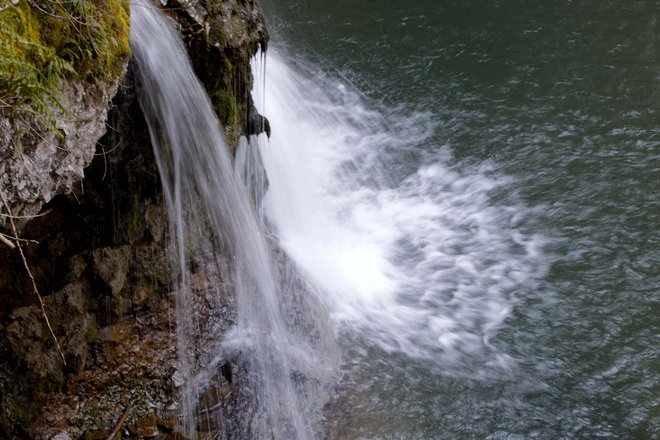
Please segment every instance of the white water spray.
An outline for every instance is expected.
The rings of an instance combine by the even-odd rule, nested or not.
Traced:
[[[163,185],[170,225],[177,313],[177,335],[181,369],[185,382],[183,396],[186,428],[194,431],[199,399],[219,363],[226,357],[238,358],[250,374],[246,387],[252,390],[257,406],[256,414],[242,421],[249,429],[242,433],[252,438],[301,439],[313,438],[317,415],[324,398],[311,391],[323,388],[324,373],[333,368],[331,344],[318,328],[324,316],[307,316],[315,310],[300,293],[305,287],[287,268],[283,259],[276,262],[281,276],[274,272],[273,263],[260,222],[256,218],[245,187],[233,169],[227,146],[207,96],[193,72],[179,37],[166,17],[145,0],[133,4],[132,14],[131,41],[141,83],[140,101],[148,124]],[[233,293],[237,306],[237,321],[228,337],[220,333],[221,324],[206,315],[214,315],[222,304],[221,296]]]
[[[446,165],[451,156],[449,148],[428,144],[434,125],[430,115],[397,113],[391,109],[370,110],[351,86],[328,77],[323,72],[272,49],[268,52],[267,88],[255,90],[256,103],[266,107],[260,109],[269,119],[273,128],[272,139],[261,146],[270,186],[265,201],[265,210],[284,249],[322,291],[340,332],[385,350],[432,361],[447,374],[474,374],[486,366],[508,367],[511,359],[490,343],[515,304],[515,287],[530,282],[545,269],[540,253],[541,239],[526,236],[515,229],[515,218],[531,211],[524,206],[502,206],[493,202],[490,193],[509,180],[489,171],[486,165],[463,170]],[[260,72],[264,66],[255,65],[254,72]],[[396,118],[387,118],[387,112],[396,113]]]

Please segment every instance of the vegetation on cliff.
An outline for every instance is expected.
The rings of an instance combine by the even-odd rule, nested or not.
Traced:
[[[130,25],[128,0],[80,1],[44,0],[15,0],[0,7],[0,108],[20,109],[42,118],[46,124],[52,125],[52,105],[59,106],[60,81],[73,78],[82,80],[93,79],[107,80],[120,75],[130,50],[128,38]]]

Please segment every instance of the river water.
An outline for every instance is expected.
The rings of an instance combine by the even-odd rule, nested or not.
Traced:
[[[280,244],[322,296],[344,351],[343,366],[325,411],[330,438],[660,438],[660,222],[660,95],[660,10],[656,1],[374,0],[286,0],[264,3],[272,38],[265,62],[256,62],[256,103],[271,121],[273,137],[260,145],[270,185],[262,208]]]

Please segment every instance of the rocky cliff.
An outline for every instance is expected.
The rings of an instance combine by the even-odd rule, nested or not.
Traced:
[[[34,96],[19,99],[21,90],[0,74],[0,189],[7,203],[0,211],[0,230],[15,248],[0,243],[0,438],[106,438],[115,428],[121,437],[198,438],[208,430],[228,434],[232,428],[231,413],[245,405],[239,398],[240,376],[228,361],[221,366],[215,385],[202,396],[200,414],[215,406],[227,416],[226,426],[211,426],[200,421],[196,432],[181,432],[177,418],[179,378],[177,374],[174,309],[171,296],[167,251],[167,227],[159,179],[148,135],[135,94],[135,78],[126,46],[128,28],[124,19],[108,20],[110,57],[95,39],[92,56],[71,56],[72,44],[47,37],[67,16],[58,17],[45,6],[60,3],[19,0],[0,8],[0,35],[11,58],[34,59],[21,44],[29,36],[73,68],[63,70],[57,80],[57,88],[39,106]],[[178,22],[196,71],[206,86],[228,138],[235,142],[241,134],[255,132],[255,120],[261,120],[252,107],[249,61],[259,48],[265,49],[268,38],[259,9],[253,0],[162,0],[153,6],[162,8]],[[226,306],[214,318],[219,329],[228,328],[234,320],[233,299],[225,295]],[[102,15],[102,4],[128,13],[128,1],[107,1],[86,12]],[[16,249],[8,210],[12,210],[25,262]],[[84,47],[85,38],[76,40],[77,47]]]

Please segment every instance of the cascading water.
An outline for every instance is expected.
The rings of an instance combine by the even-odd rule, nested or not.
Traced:
[[[309,316],[323,317],[329,311],[344,349],[344,374],[326,411],[329,438],[651,438],[658,435],[657,391],[657,272],[656,182],[657,112],[647,91],[657,89],[655,39],[659,23],[650,2],[549,2],[524,8],[512,1],[485,2],[345,2],[341,4],[292,0],[277,3],[284,15],[275,32],[291,31],[297,38],[296,54],[270,49],[267,74],[256,82],[255,103],[271,121],[272,138],[242,144],[235,164],[255,204],[263,200],[264,221],[250,219],[250,227],[268,225],[284,251],[304,274],[302,278],[276,250],[272,282],[279,290],[279,313],[314,338],[282,337],[308,359],[315,338],[332,333],[325,324],[311,329]],[[257,362],[259,327],[250,329],[240,322],[231,338],[210,349],[210,364],[243,346],[259,377],[252,381],[261,401],[270,402],[267,390],[294,390],[299,406],[325,401],[310,391],[312,366],[275,367],[294,379],[270,389],[266,382],[275,378]],[[366,88],[371,99],[365,99],[347,83],[324,75],[323,62]],[[290,410],[265,409],[254,423],[288,418]],[[195,258],[195,229],[184,228],[185,258]],[[190,377],[205,364],[182,342],[182,360],[192,360]],[[203,240],[209,254],[217,247],[243,246],[240,237],[230,242]],[[195,275],[213,260],[199,257],[194,273],[187,275],[188,263],[180,266],[182,281]],[[172,201],[177,201],[174,171],[164,173]],[[285,438],[290,430],[262,428],[261,435]],[[299,54],[320,49],[311,66]],[[312,421],[297,436],[314,438]],[[240,277],[223,285],[241,287]],[[182,319],[180,335],[189,330]],[[268,179],[259,166],[261,155]]]
[[[174,286],[177,306],[177,335],[181,374],[184,380],[183,411],[187,430],[193,430],[200,415],[196,409],[201,395],[221,362],[228,357],[244,364],[249,376],[245,388],[252,390],[257,406],[256,414],[238,414],[244,427],[241,435],[253,438],[313,438],[320,406],[324,400],[315,390],[321,390],[333,368],[332,339],[327,337],[331,332],[318,330],[324,320],[322,310],[301,293],[306,287],[287,267],[285,259],[276,259],[277,273],[273,269],[274,262],[261,225],[256,217],[245,187],[233,169],[227,147],[207,96],[193,72],[179,37],[166,17],[147,2],[134,2],[132,10],[131,42],[140,80],[140,102],[148,124],[161,177],[169,217]],[[220,298],[228,291],[237,303],[237,321],[228,335],[221,334],[222,327],[227,325],[208,315],[221,306]]]
[[[133,7],[131,39],[141,81],[141,102],[148,123],[163,184],[170,221],[177,307],[177,334],[184,387],[184,414],[189,430],[195,429],[199,399],[218,367],[225,359],[238,359],[249,372],[246,388],[253,390],[258,408],[255,414],[244,414],[242,435],[257,438],[313,438],[321,435],[321,408],[326,401],[325,387],[332,379],[338,357],[327,318],[330,314],[354,362],[360,363],[373,348],[431,362],[443,375],[480,376],[486,367],[510,367],[512,360],[490,342],[515,302],[512,291],[545,269],[538,251],[541,242],[509,227],[526,208],[493,205],[490,195],[504,181],[484,167],[460,171],[445,164],[451,155],[445,148],[411,171],[411,164],[399,163],[395,168],[383,166],[392,152],[407,152],[414,159],[434,126],[426,114],[388,119],[383,111],[370,111],[348,85],[332,80],[310,66],[298,65],[304,75],[287,66],[280,52],[271,53],[266,77],[256,80],[255,101],[269,118],[274,129],[270,142],[264,136],[240,143],[235,170],[207,97],[192,71],[178,37],[165,17],[142,2]],[[200,300],[211,310],[220,308],[227,290],[237,301],[237,321],[228,334],[221,333],[226,324],[200,313]],[[304,273],[303,278],[274,244],[268,244],[265,223],[256,216],[252,205],[262,206],[268,223],[272,225],[280,246]]]
[[[325,300],[341,332],[348,337],[361,339],[388,352],[399,352],[411,357],[431,361],[447,375],[479,375],[484,368],[510,365],[511,359],[489,342],[515,305],[514,288],[533,280],[546,269],[540,250],[544,240],[520,233],[510,226],[531,210],[523,206],[497,206],[489,195],[508,180],[489,171],[487,166],[458,171],[445,164],[452,158],[448,148],[434,148],[435,157],[425,157],[418,169],[414,157],[424,155],[423,147],[434,127],[430,115],[395,112],[396,118],[388,118],[385,110],[370,110],[350,85],[332,79],[319,70],[273,49],[268,53],[267,88],[259,89],[264,81],[255,81],[255,103],[266,106],[260,110],[268,117],[274,130],[269,143],[262,138],[262,155],[270,184],[264,207],[283,248],[325,294]],[[252,69],[258,74],[264,67],[257,64]],[[409,164],[400,160],[409,155]]]
[[[516,303],[515,291],[531,287],[547,269],[543,238],[519,232],[515,225],[535,211],[521,204],[508,205],[495,202],[493,196],[511,180],[485,164],[467,167],[452,166],[451,150],[445,146],[428,144],[435,127],[432,115],[368,106],[350,84],[331,78],[320,69],[271,47],[266,70],[263,57],[254,59],[253,71],[266,77],[255,81],[255,103],[271,122],[272,139],[260,138],[260,149],[269,184],[264,201],[264,212],[284,250],[318,289],[331,315],[345,351],[344,373],[333,402],[326,408],[331,438],[370,438],[401,431],[401,426],[388,426],[387,420],[400,410],[395,400],[403,396],[417,409],[428,396],[411,391],[442,377],[484,380],[510,375],[516,368],[516,360],[492,341]]]

